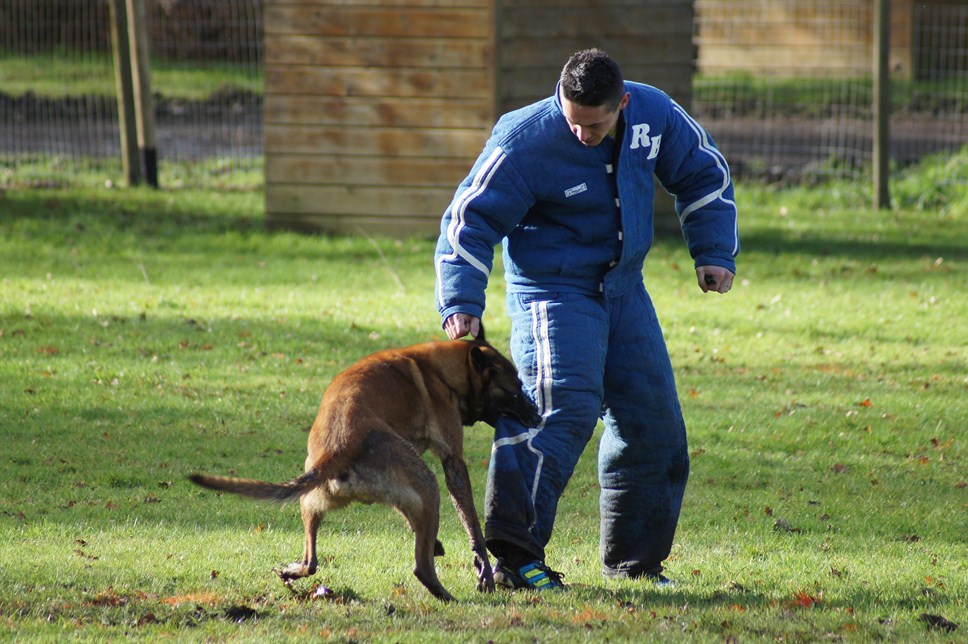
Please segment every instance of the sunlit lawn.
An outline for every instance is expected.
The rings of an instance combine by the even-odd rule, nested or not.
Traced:
[[[448,554],[437,561],[441,580],[462,601],[443,607],[412,577],[412,542],[401,518],[384,507],[357,506],[329,516],[321,531],[322,568],[314,579],[284,588],[269,569],[299,556],[302,538],[297,509],[216,495],[190,486],[184,476],[195,469],[281,480],[300,472],[307,433],[323,390],[333,374],[370,351],[443,336],[433,308],[432,240],[346,239],[263,232],[261,194],[89,190],[9,191],[0,195],[0,497],[0,637],[287,639],[300,636],[403,641],[664,640],[874,639],[960,641],[968,628],[968,500],[965,433],[968,420],[968,305],[964,292],[968,242],[962,162],[897,183],[899,209],[873,212],[860,192],[837,188],[777,192],[741,186],[743,252],[735,290],[726,298],[701,294],[681,240],[665,235],[647,260],[646,281],[663,321],[690,430],[692,473],[669,573],[678,583],[670,590],[602,579],[599,570],[595,447],[589,447],[564,497],[548,563],[565,572],[570,591],[556,595],[477,594],[465,536],[445,495],[441,538]],[[490,433],[481,425],[467,432],[467,454],[477,497],[482,498]],[[493,280],[486,320],[495,345],[508,346],[501,279]],[[920,208],[915,195],[931,194],[941,176],[955,186]],[[329,599],[310,599],[316,583],[331,589]]]

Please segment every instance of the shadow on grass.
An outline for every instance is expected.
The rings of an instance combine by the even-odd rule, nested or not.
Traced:
[[[292,231],[269,229],[265,224],[261,193],[198,193],[197,200],[182,193],[176,199],[165,191],[137,190],[92,190],[86,193],[74,191],[12,191],[0,194],[0,199],[5,219],[49,223],[52,235],[66,232],[73,235],[90,228],[153,238],[161,236],[175,242],[181,239],[232,232],[261,235],[267,238],[292,235]],[[741,228],[741,240],[744,251],[824,257],[844,257],[859,261],[940,257],[963,260],[968,256],[968,229],[957,220],[935,221],[920,227],[906,238],[902,228],[918,222],[911,221],[897,224],[898,231],[880,236],[864,227],[870,223],[869,218],[860,218],[853,226],[829,235],[820,230],[797,233],[787,228],[784,221],[773,227]],[[670,230],[660,217],[656,223],[656,245],[682,249],[683,241],[679,230]],[[320,255],[320,259],[347,259],[337,255]],[[328,234],[302,236],[331,238]]]
[[[768,229],[759,228],[749,233],[741,233],[741,240],[744,252],[753,252],[819,258],[841,257],[861,263],[881,262],[892,259],[911,260],[942,257],[946,260],[965,260],[968,256],[968,230],[964,230],[964,238],[951,234],[955,231],[940,226],[933,230],[918,231],[918,239],[852,239],[846,236],[853,233],[870,238],[870,234],[859,231],[845,231],[834,236],[823,236],[818,233],[808,233],[801,236],[794,235],[782,228]]]
[[[10,242],[4,247],[0,270],[8,278],[38,278],[46,274],[89,281],[107,280],[155,286],[187,286],[216,283],[268,286],[282,283],[346,287],[346,282],[356,280],[360,290],[365,289],[364,273],[373,270],[373,278],[396,282],[418,275],[433,279],[431,240],[396,241],[387,238],[311,235],[267,231],[262,215],[261,194],[199,194],[198,199],[139,190],[113,195],[16,191],[0,196],[0,237]]]

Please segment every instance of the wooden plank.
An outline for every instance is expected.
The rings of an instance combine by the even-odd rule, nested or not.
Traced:
[[[498,26],[498,39],[564,37],[583,34],[587,37],[608,38],[623,36],[637,36],[644,39],[648,38],[648,33],[673,33],[692,34],[692,11],[688,5],[672,5],[656,7],[641,6],[614,8],[599,6],[592,7],[572,7],[540,8],[510,6],[503,10]]]
[[[391,101],[349,100],[343,97],[334,97],[270,94],[265,97],[264,116],[266,124],[353,126],[417,127],[462,128],[491,128],[490,98],[465,100],[429,98],[425,99],[402,98]]]
[[[662,33],[645,37],[641,35],[634,36],[602,37],[591,35],[582,39],[571,36],[536,39],[528,38],[503,39],[498,49],[506,66],[523,67],[547,67],[556,69],[555,78],[569,56],[578,50],[597,46],[608,52],[620,65],[624,71],[631,65],[636,64],[661,66],[670,61],[691,63],[693,56],[693,47],[691,34]],[[626,72],[626,77],[631,78]]]
[[[440,214],[435,213],[398,215],[380,214],[345,214],[326,212],[290,212],[282,210],[270,210],[267,215],[267,226],[271,229],[292,229],[313,232],[325,231],[329,233],[355,235],[363,233],[375,235],[385,235],[400,238],[415,236],[434,238],[439,234],[440,224]],[[655,212],[657,216],[655,224],[657,234],[681,236],[681,231],[674,211],[672,198],[660,188],[657,188]]]
[[[297,184],[398,187],[439,188],[453,192],[470,169],[473,160],[403,158],[389,157],[384,158],[364,157],[301,155],[274,153],[266,155],[266,184]]]
[[[311,214],[297,213],[273,212],[267,215],[266,225],[271,230],[292,230],[315,233],[322,231],[328,234],[343,235],[358,235],[363,234],[401,238],[414,237],[435,238],[439,233],[440,224],[439,217],[367,216],[344,216],[320,213]]]
[[[265,90],[267,94],[301,94],[306,95],[379,97],[385,99],[395,97],[481,98],[487,98],[491,93],[490,77],[483,71],[449,70],[400,70],[364,68],[321,68],[265,65]]]
[[[492,0],[271,0],[276,5],[306,5],[314,7],[329,7],[336,10],[351,6],[372,8],[377,5],[388,9],[392,8],[397,10],[418,8],[469,9],[485,9],[491,4]],[[629,2],[633,2],[636,0],[623,0]]]
[[[422,8],[392,11],[379,7],[349,7],[341,5],[293,4],[266,3],[264,32],[267,37],[288,34],[358,37],[363,36],[376,36],[410,38],[433,37],[464,38],[487,38],[486,22],[487,12],[483,9]]]
[[[287,184],[272,184],[272,189],[266,191],[266,211],[295,214],[310,214],[321,213],[345,216],[387,216],[432,217],[439,219],[453,198],[454,190],[441,188],[360,187],[352,186],[314,186]]]
[[[477,157],[486,138],[486,133],[476,130],[419,129],[380,128],[314,127],[267,124],[264,129],[266,153],[297,153],[323,155],[435,158],[463,160]]]
[[[427,67],[435,69],[452,68],[484,68],[492,44],[484,39],[472,39],[457,40],[446,38],[415,38],[409,39],[376,37],[364,38],[329,37],[294,35],[276,35],[265,40],[265,64],[270,65],[290,64],[335,67]]]
[[[651,7],[657,8],[670,7],[677,8],[683,6],[691,6],[694,0],[600,0],[594,3],[587,0],[554,0],[524,1],[518,0],[512,4],[514,8],[538,9],[555,11],[561,8],[584,8],[598,11],[602,9],[619,9],[626,10],[630,8]]]
[[[505,71],[502,76],[500,98],[503,104],[514,99],[527,102],[518,104],[523,105],[552,95],[559,77],[560,68],[513,68]],[[623,75],[628,79],[653,85],[672,95],[681,95],[685,92],[691,94],[691,64],[663,64],[658,62],[650,65],[623,65]]]

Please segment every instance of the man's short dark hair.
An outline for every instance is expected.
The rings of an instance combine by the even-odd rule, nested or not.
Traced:
[[[625,91],[622,73],[617,63],[605,52],[596,48],[575,52],[563,67],[560,78],[560,85],[565,99],[583,106],[594,107],[605,105],[613,109],[618,106]]]

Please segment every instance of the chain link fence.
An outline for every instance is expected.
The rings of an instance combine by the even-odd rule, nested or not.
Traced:
[[[730,160],[736,177],[802,183],[836,177],[859,178],[871,167],[873,0],[697,0],[695,31],[697,59],[693,112],[709,129]],[[108,0],[0,0],[0,187],[111,184],[122,179]],[[207,188],[261,187],[263,172],[262,132],[263,80],[262,0],[145,0],[161,185]],[[902,166],[935,152],[954,152],[968,141],[968,3],[964,0],[892,1],[892,160]]]
[[[111,21],[108,0],[0,0],[0,186],[112,185],[122,178],[115,79],[111,40]],[[145,0],[161,183],[164,187],[249,188],[262,185],[262,10],[262,0]]]
[[[778,182],[808,182],[837,177],[856,178],[870,171],[873,130],[873,48],[874,0],[696,0],[697,74],[695,78],[693,112],[713,134],[729,160],[735,176]],[[931,153],[954,152],[968,142],[968,1],[920,2],[893,0],[892,5],[890,62],[891,68],[891,159],[898,167],[910,164]]]

